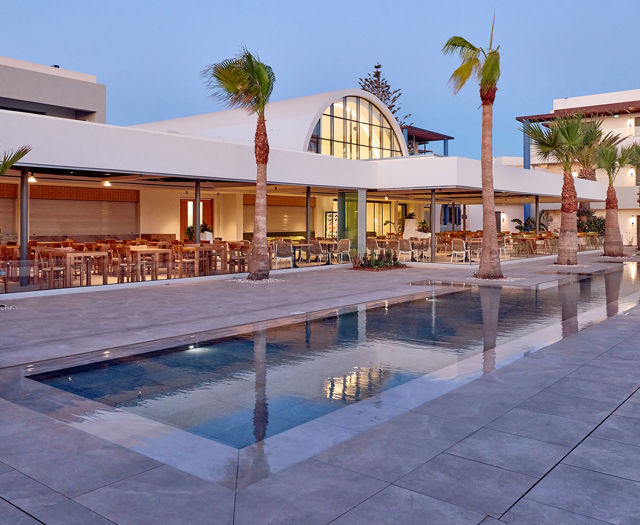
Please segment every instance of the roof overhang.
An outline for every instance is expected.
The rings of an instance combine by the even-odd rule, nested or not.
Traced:
[[[188,136],[0,110],[0,142],[8,149],[29,143],[33,149],[20,164],[36,170],[126,175],[131,174],[151,178],[256,183],[256,167],[253,147]],[[478,190],[482,187],[480,161],[456,157],[437,157],[411,156],[367,161],[340,159],[322,155],[274,148],[270,153],[268,179],[271,184],[279,184],[348,189],[362,188],[383,190],[462,188]],[[493,173],[495,191],[518,195],[539,195],[556,198],[561,195],[562,177],[542,170],[528,170],[494,163]],[[575,180],[579,200],[604,201],[607,186],[603,183]]]
[[[640,100],[632,101],[579,107],[558,109],[550,113],[534,115],[522,116],[516,117],[516,120],[522,122],[545,122],[550,121],[562,116],[580,114],[585,117],[609,116],[614,115],[634,113],[640,113]]]

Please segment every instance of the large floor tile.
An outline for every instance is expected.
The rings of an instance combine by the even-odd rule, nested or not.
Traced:
[[[568,452],[569,448],[515,435],[489,429],[482,429],[450,448],[447,452],[454,455],[478,461],[524,474],[536,477],[542,476],[551,468]]]
[[[576,513],[612,523],[638,523],[638,513],[640,497],[640,483],[588,470],[567,465],[559,465],[536,486],[532,490],[528,495],[529,499]]]
[[[615,415],[617,415],[634,418],[640,419],[640,398],[635,395],[624,403],[621,407],[616,410]]]
[[[545,391],[563,395],[569,395],[608,402],[622,403],[637,387],[627,384],[616,384],[580,379],[572,377],[566,377],[555,383]]]
[[[2,460],[7,464],[66,496],[72,497],[158,466],[158,462],[119,446],[112,445],[100,439],[81,431],[70,428],[66,427],[35,436],[29,433],[25,433],[12,436],[10,443],[3,443],[0,447],[2,451]]]
[[[473,432],[477,426],[454,420],[410,412],[357,436],[318,455],[315,459],[388,481],[393,481],[420,465]]]
[[[551,443],[568,446],[573,446],[582,439],[594,428],[594,424],[526,409],[516,408],[490,423],[486,427],[496,430]]]
[[[600,366],[596,366],[588,364],[571,373],[569,377],[587,380],[597,381],[616,385],[632,387],[640,385],[640,370],[617,368],[611,368]]]
[[[640,418],[624,417],[615,414],[611,416],[593,432],[592,436],[607,439],[638,446],[640,447]]]
[[[35,518],[48,525],[111,525],[113,522],[97,514],[86,507],[70,499],[66,500],[56,504],[43,507],[33,511],[29,511]]]
[[[480,396],[475,393],[463,393],[455,391],[413,409],[413,411],[423,414],[453,419],[479,426],[484,425],[507,412],[519,403],[519,399],[510,399],[506,396],[499,397],[491,396]]]
[[[494,516],[498,516],[505,511],[536,482],[537,478],[445,453],[437,456],[399,480],[395,484],[426,495],[452,503],[458,506]]]
[[[348,512],[332,523],[336,525],[368,525],[372,524],[389,525],[423,525],[428,523],[454,525],[478,524],[483,518],[483,514],[461,508],[446,502],[394,486],[390,486]]]
[[[247,488],[238,491],[236,502],[235,525],[274,524],[324,524],[329,522],[384,488],[387,484],[382,481],[365,476],[318,461],[310,459],[276,474]]]
[[[565,458],[564,463],[636,481],[640,481],[640,447],[604,439],[589,437]]]
[[[616,408],[616,403],[595,400],[569,395],[543,391],[522,403],[519,407],[525,409],[532,410],[595,424],[599,423],[609,415]]]
[[[501,523],[507,523],[510,525],[605,525],[602,521],[557,508],[525,498],[520,501],[508,512],[502,518]]]
[[[0,525],[36,525],[40,523],[16,507],[4,500],[0,499]]]
[[[212,523],[232,524],[234,492],[214,483],[205,481],[167,466],[163,466],[85,494],[75,499],[80,503],[120,525],[146,525],[151,524],[176,525],[208,525]]]

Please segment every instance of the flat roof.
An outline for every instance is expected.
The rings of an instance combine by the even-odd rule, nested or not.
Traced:
[[[407,130],[408,136],[412,137],[416,137],[418,143],[425,143],[433,141],[452,140],[454,139],[454,137],[417,127],[415,126],[409,125],[407,126],[402,126],[401,129],[403,130]]]
[[[515,117],[517,121],[542,122],[550,121],[562,116],[577,114],[581,114],[586,117],[603,116],[614,115],[619,114],[640,113],[640,100],[630,101],[588,106],[581,106],[569,108],[557,109],[550,113]]]

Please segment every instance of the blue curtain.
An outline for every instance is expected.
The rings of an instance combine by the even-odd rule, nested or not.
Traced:
[[[442,224],[445,225],[449,224],[450,220],[450,206],[448,205],[443,205],[444,213]]]

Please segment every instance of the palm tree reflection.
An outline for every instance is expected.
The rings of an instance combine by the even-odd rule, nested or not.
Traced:
[[[268,424],[268,403],[266,391],[267,374],[266,365],[266,331],[258,331],[254,333],[254,355],[255,377],[255,401],[253,419],[254,431],[254,435],[256,442],[263,441],[266,435]]]
[[[562,336],[566,337],[578,332],[578,305],[580,293],[580,286],[577,279],[558,286],[559,300],[561,305],[562,323]]]
[[[487,374],[495,370],[496,357],[496,353],[495,349],[496,345],[501,293],[502,289],[498,286],[480,286],[479,291],[483,325],[483,374]]]
[[[621,267],[619,271],[610,272],[605,274],[604,278],[605,284],[606,306],[607,317],[615,316],[619,310],[619,302],[620,290],[623,273],[623,268]]]
[[[558,286],[558,294],[560,301],[560,306],[562,309],[562,337],[566,337],[570,335],[578,333],[578,302],[580,298],[580,284],[578,279]]]

